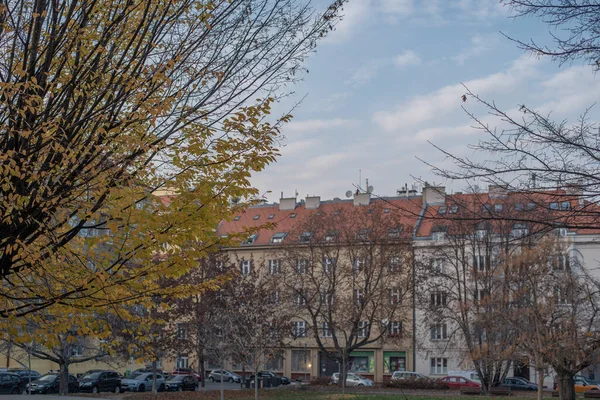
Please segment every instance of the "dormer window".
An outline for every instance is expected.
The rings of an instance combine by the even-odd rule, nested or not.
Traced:
[[[390,212],[390,208],[384,208],[384,213],[389,213]]]
[[[336,240],[337,232],[329,232],[325,234],[324,239],[325,242],[332,242]]]
[[[483,213],[487,213],[491,212],[492,206],[488,204],[484,204],[482,207],[482,211]]]
[[[438,210],[438,214],[442,215],[446,214],[447,210],[447,206],[440,206]]]
[[[299,242],[304,243],[308,243],[310,242],[313,235],[312,232],[303,232],[299,237]]]
[[[370,208],[367,210],[367,214],[372,214],[373,212],[373,208]]]
[[[515,206],[515,211],[523,211],[524,207],[523,203],[516,203]]]
[[[272,238],[271,241],[272,244],[277,244],[282,243],[287,234],[288,233],[282,232],[278,232],[280,233],[275,233]]]
[[[570,210],[571,208],[571,203],[567,201],[565,202],[561,202],[561,210]]]
[[[240,216],[239,215],[234,217],[234,221],[239,221],[240,220]]]
[[[367,229],[360,229],[357,234],[357,239],[365,241],[368,239],[369,230]]]
[[[400,238],[401,228],[393,228],[388,231],[388,237],[392,239],[395,239]]]
[[[531,202],[527,204],[527,208],[526,209],[530,211],[535,210],[536,208],[536,204],[532,202]]]
[[[494,207],[494,211],[497,212],[502,212],[503,210],[503,204],[495,204]]]
[[[340,212],[341,211],[337,210],[335,211],[334,211],[333,215],[336,216],[340,214]]]
[[[458,206],[457,205],[453,205],[451,206],[450,206],[448,211],[449,211],[450,214],[456,214],[458,210]]]
[[[559,208],[559,203],[557,202],[551,202],[549,205],[550,209],[553,210],[558,210]]]
[[[253,218],[253,220],[258,220],[260,217],[260,215],[255,215]]]
[[[295,213],[293,213],[289,215],[289,218],[294,218],[298,215]]]
[[[268,219],[274,219],[275,215],[276,214],[270,214],[268,217]]]
[[[258,238],[258,234],[253,234],[249,236],[242,244],[253,244],[256,240]]]

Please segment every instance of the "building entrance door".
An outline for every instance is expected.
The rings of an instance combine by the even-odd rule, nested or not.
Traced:
[[[322,352],[319,352],[319,376],[330,376],[334,373],[339,371],[339,364],[337,361],[329,359],[326,353]]]

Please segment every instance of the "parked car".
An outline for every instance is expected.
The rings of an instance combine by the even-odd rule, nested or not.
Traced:
[[[116,371],[108,370],[98,370],[93,372],[85,374],[79,381],[79,390],[82,392],[92,392],[90,393],[109,392],[120,393],[121,389],[121,377]]]
[[[373,386],[373,381],[369,379],[363,377],[357,374],[352,373],[348,373],[346,379],[346,386],[350,387],[351,386],[355,386],[359,387],[366,386]],[[331,379],[333,384],[338,384],[339,380],[339,373],[333,373]]]
[[[31,382],[26,385],[26,389],[29,393],[33,394],[37,394],[58,393],[59,391],[60,378],[58,373],[49,373],[44,375],[43,375],[36,380]],[[77,380],[74,375],[69,375],[68,382],[68,389],[69,393],[76,393],[79,389],[79,385]]]
[[[472,381],[481,385],[481,382],[478,373],[475,371],[468,371],[456,370],[454,371],[448,371],[448,376],[458,376],[466,378]]]
[[[126,378],[121,379],[121,391],[145,392],[147,390],[152,390],[153,380],[153,374],[150,372],[142,372],[140,373],[134,373]],[[164,375],[160,374],[156,374],[156,386],[158,391],[164,391],[166,388]]]
[[[519,377],[511,377],[509,378],[505,378],[501,386],[506,387],[511,389],[511,391],[517,390],[526,391],[537,391],[538,385],[532,383],[526,379]]]
[[[233,382],[240,383],[242,378],[238,375],[230,371],[226,370],[214,370],[209,374],[208,379],[212,382],[218,381],[220,382],[221,380],[226,381],[231,383]]]
[[[20,376],[21,380],[22,380],[23,384],[26,384],[37,379],[42,375],[37,372],[37,371],[27,369],[15,368],[9,368],[7,372],[14,373]]]
[[[0,393],[5,394],[20,394],[25,391],[25,386],[21,378],[18,374],[7,372],[0,372]]]
[[[282,376],[280,376],[277,374],[271,371],[259,371],[258,376],[259,381],[260,380],[264,378],[262,377],[273,378],[277,378],[281,379],[281,384],[283,385],[287,385],[291,383],[290,379],[286,377]],[[254,374],[251,374],[249,378],[251,382],[252,381],[254,380]]]
[[[421,378],[427,379],[427,377],[420,373],[408,371],[395,371],[392,375],[392,380],[410,379],[414,379]]]
[[[475,387],[480,388],[481,386],[480,384],[469,379],[459,376],[447,376],[440,379],[440,383],[441,382],[445,384],[451,389],[460,389],[463,387]]]
[[[201,374],[194,370],[195,369],[187,368],[177,368],[170,374],[173,375],[192,375],[198,380],[202,379],[201,378]]]
[[[198,381],[194,375],[186,375],[181,374],[177,375],[173,375],[168,377],[165,383],[166,389],[168,391],[173,391],[196,390],[198,386]]]

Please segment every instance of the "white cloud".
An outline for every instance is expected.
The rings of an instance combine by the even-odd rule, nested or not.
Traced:
[[[382,13],[387,14],[393,14],[403,16],[411,15],[414,11],[414,0],[380,0],[379,8]]]
[[[337,44],[346,42],[349,39],[360,30],[360,26],[370,17],[371,0],[361,0],[359,1],[352,1],[345,5],[342,14],[342,19],[335,27],[335,31],[331,32],[326,39],[326,42]]]
[[[364,65],[353,70],[352,76],[345,83],[350,85],[357,86],[363,85],[367,83],[377,75],[381,69],[387,65],[389,61],[381,59],[370,60],[370,61]]]
[[[306,151],[311,149],[315,147],[322,142],[318,140],[314,139],[303,140],[295,141],[285,145],[281,148],[281,152],[282,156],[286,157],[290,157],[295,156],[299,154],[303,154]]]
[[[333,119],[317,119],[301,121],[294,121],[283,127],[282,131],[284,134],[291,133],[308,133],[328,129],[355,126],[359,123],[353,120],[338,118]]]
[[[474,58],[489,50],[493,47],[493,43],[497,41],[497,36],[493,35],[485,35],[475,34],[471,39],[471,45],[452,58],[455,63],[459,65],[463,65],[468,59]]]
[[[461,105],[461,97],[466,91],[462,84],[458,83],[443,87],[432,93],[418,96],[400,104],[392,110],[376,112],[373,116],[373,121],[386,131],[391,132],[401,128],[411,127],[438,119],[454,110],[459,110]],[[474,94],[484,95],[492,93],[509,92],[513,90],[524,80],[534,74],[538,61],[529,57],[521,57],[514,61],[508,70],[490,75],[483,78],[471,80],[464,83]]]
[[[394,58],[394,64],[400,68],[413,65],[418,65],[422,62],[420,58],[413,50],[406,50]]]

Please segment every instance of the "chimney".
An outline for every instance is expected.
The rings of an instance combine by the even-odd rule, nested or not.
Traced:
[[[296,207],[296,199],[295,197],[287,198],[282,198],[284,197],[280,198],[279,206],[279,210],[281,211],[286,210],[294,210]]]
[[[307,196],[305,200],[305,208],[308,209],[315,209],[319,208],[320,204],[320,196]]]
[[[436,205],[441,205],[445,204],[445,186],[431,186],[427,183],[423,189],[423,201],[427,204],[431,206]]]
[[[357,191],[354,195],[354,206],[359,206],[364,205],[368,206],[370,203],[370,193],[360,193]]]

